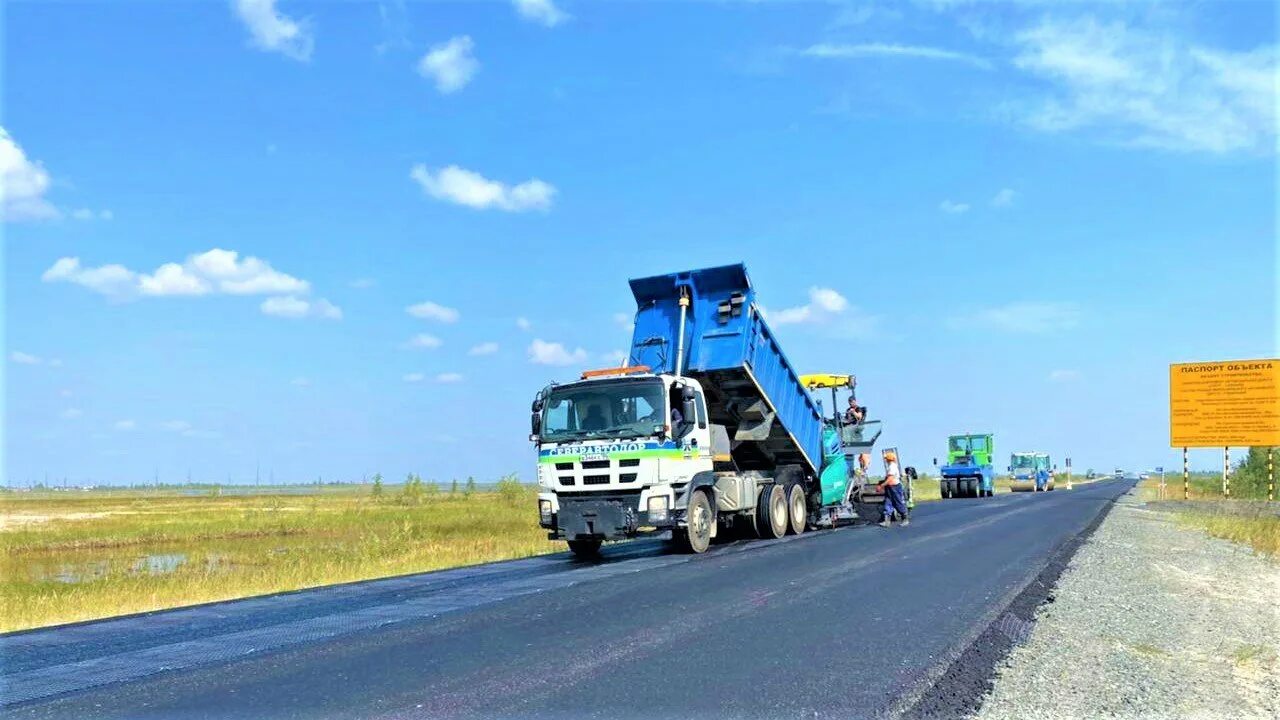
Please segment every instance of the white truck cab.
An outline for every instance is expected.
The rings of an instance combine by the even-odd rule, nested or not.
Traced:
[[[652,374],[644,366],[584,372],[582,381],[545,387],[532,403],[532,440],[538,448],[539,521],[553,539],[565,539],[576,554],[593,554],[604,541],[687,527],[686,509],[681,502],[689,483],[700,473],[711,473],[716,459],[703,389],[694,378]],[[728,448],[726,439],[716,443],[727,462]]]

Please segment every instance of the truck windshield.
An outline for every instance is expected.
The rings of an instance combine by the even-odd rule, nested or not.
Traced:
[[[950,439],[950,448],[952,452],[967,453],[970,449],[968,437],[954,437]]]
[[[1031,455],[1014,455],[1012,465],[1016,469],[1029,469],[1035,467],[1035,458]]]
[[[666,424],[667,418],[664,408],[664,386],[661,380],[653,378],[640,380],[598,381],[568,385],[553,389],[545,400],[540,438],[546,443],[577,439],[628,438],[640,437],[655,434],[655,428]]]

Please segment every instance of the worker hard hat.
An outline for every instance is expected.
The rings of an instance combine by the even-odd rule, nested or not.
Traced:
[[[892,451],[886,451],[884,454],[884,458],[886,461],[893,462],[897,460],[896,452]]]

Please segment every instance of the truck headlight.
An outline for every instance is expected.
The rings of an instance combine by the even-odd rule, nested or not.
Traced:
[[[647,503],[647,510],[650,521],[664,522],[668,515],[668,498],[666,495],[649,497]]]
[[[539,502],[539,510],[540,522],[544,525],[550,525],[552,521],[553,510],[551,501],[546,499],[541,499]]]

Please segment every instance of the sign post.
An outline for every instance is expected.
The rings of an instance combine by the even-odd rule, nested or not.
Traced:
[[[1072,462],[1070,457],[1065,458],[1066,476],[1066,490],[1072,490]]]
[[[1224,498],[1230,498],[1229,456],[1229,447],[1223,447],[1223,454],[1222,479],[1222,490]]]
[[[1189,481],[1188,458],[1188,448],[1184,446],[1182,449],[1182,459],[1183,477],[1184,501],[1189,499]]]
[[[1159,489],[1159,495],[1160,499],[1166,499],[1166,485],[1163,465],[1155,469],[1160,474]]]
[[[1170,364],[1170,445],[1183,448],[1184,499],[1189,498],[1189,477],[1187,448],[1223,447],[1222,494],[1230,499],[1229,468],[1229,447],[1280,447],[1280,358],[1262,359]]]
[[[1274,448],[1268,448],[1267,462],[1268,476],[1268,501],[1274,501],[1274,476],[1273,453]]]

